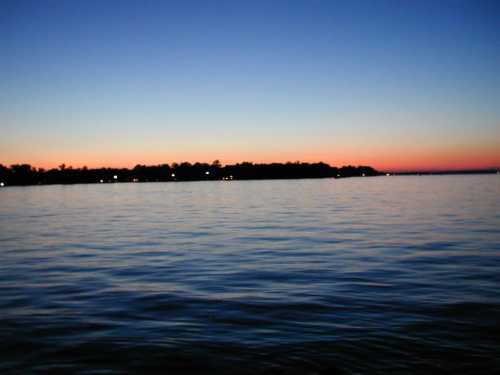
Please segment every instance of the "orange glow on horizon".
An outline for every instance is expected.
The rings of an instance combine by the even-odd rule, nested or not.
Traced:
[[[194,163],[198,162],[211,164],[214,160],[218,160],[224,165],[246,162],[259,163],[271,163],[275,162],[282,163],[299,161],[310,163],[323,162],[336,167],[351,165],[357,166],[361,165],[370,166],[380,171],[389,172],[418,171],[461,170],[474,170],[496,168],[500,168],[500,156],[496,154],[487,154],[480,157],[469,158],[465,155],[444,154],[440,155],[407,155],[402,157],[388,154],[378,157],[354,157],[350,158],[345,155],[341,157],[325,157],[310,155],[301,158],[271,157],[240,158],[234,157],[225,158],[220,156],[192,158],[171,158],[151,157],[132,160],[128,158],[117,158],[73,159],[62,158],[58,161],[45,159],[21,160],[8,160],[0,163],[6,166],[14,164],[29,164],[34,167],[48,169],[57,168],[64,163],[66,167],[81,168],[85,166],[89,168],[132,168],[138,164],[145,165],[152,165],[180,163],[185,162]]]
[[[80,168],[84,166],[91,168],[111,167],[116,168],[133,168],[136,164],[149,165],[180,163],[186,161],[191,163],[200,162],[211,163],[217,159],[224,165],[244,162],[263,163],[282,162],[325,162],[332,166],[357,165],[371,166],[377,170],[391,172],[410,171],[454,170],[500,168],[500,149],[495,141],[481,143],[440,145],[436,144],[406,143],[358,142],[346,140],[325,146],[326,141],[320,141],[285,143],[275,145],[272,139],[260,144],[256,140],[243,142],[239,140],[232,142],[224,142],[219,140],[198,144],[180,142],[169,147],[169,151],[164,151],[167,146],[160,141],[153,144],[154,140],[135,144],[117,144],[105,149],[96,145],[72,149],[58,150],[45,147],[37,149],[29,148],[8,150],[0,161],[4,165],[20,164],[24,163],[39,168],[49,169],[56,168],[63,163],[68,167]],[[21,152],[23,157],[19,158]]]

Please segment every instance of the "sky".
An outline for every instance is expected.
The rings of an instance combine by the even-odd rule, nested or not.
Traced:
[[[466,169],[500,167],[500,1],[379,1],[292,1],[153,1],[1,0],[0,5],[0,164],[26,163],[50,169],[63,163],[77,167],[132,167],[137,164],[150,164],[220,160],[224,164],[246,161],[258,162],[321,161],[334,165],[369,165],[386,171],[411,170]]]

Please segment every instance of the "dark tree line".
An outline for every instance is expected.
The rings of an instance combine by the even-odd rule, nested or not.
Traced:
[[[216,160],[212,164],[204,163],[196,163],[192,164],[188,162],[156,165],[157,166],[136,165],[133,169],[117,168],[76,168],[68,167],[63,164],[57,168],[46,170],[42,168],[35,168],[28,164],[18,164],[7,167],[0,164],[0,182],[6,186],[11,185],[64,184],[87,183],[175,181],[222,180],[277,179],[314,178],[368,176],[373,176],[381,174],[369,166],[346,166],[339,168],[323,163],[303,163],[297,162],[262,164],[257,164],[246,162],[223,166]]]

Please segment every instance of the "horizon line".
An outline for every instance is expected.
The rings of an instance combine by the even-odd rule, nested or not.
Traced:
[[[424,174],[435,173],[462,173],[488,171],[500,171],[500,165],[496,166],[472,167],[442,167],[420,168],[377,168],[372,165],[364,163],[349,163],[341,165],[332,164],[321,160],[312,162],[299,160],[282,162],[283,161],[263,162],[256,162],[248,160],[244,160],[237,162],[222,164],[219,159],[215,159],[211,162],[202,162],[198,161],[194,162],[187,161],[173,162],[143,163],[137,163],[132,166],[107,166],[103,165],[90,167],[85,164],[75,167],[70,164],[62,163],[55,167],[38,167],[30,163],[22,162],[4,164],[0,162],[0,166],[8,168],[17,165],[28,165],[35,169],[47,171],[52,170],[57,170],[64,166],[64,169],[126,169],[131,170],[138,166],[142,166],[151,167],[169,165],[167,166],[179,165],[187,163],[191,165],[199,164],[212,165],[217,163],[222,167],[248,163],[256,165],[285,164],[325,164],[333,168],[352,167],[370,167],[380,172],[387,173],[416,174],[420,173]]]

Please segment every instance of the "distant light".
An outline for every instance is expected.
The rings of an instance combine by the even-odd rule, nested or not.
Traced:
[[[390,176],[390,173],[386,173],[386,176]]]
[[[211,173],[208,171],[206,171],[205,174],[208,175]]]
[[[119,176],[115,175],[112,177],[116,180],[119,178],[117,177]]]
[[[232,181],[233,177],[231,174],[229,177]]]
[[[362,175],[364,178],[366,176],[364,172]]]
[[[139,179],[137,178],[133,178],[133,182],[139,182]]]
[[[6,185],[2,182],[0,182],[0,187],[4,187]]]
[[[337,177],[340,177],[340,174],[337,174]]]
[[[100,182],[101,183],[105,182],[101,179]]]
[[[175,173],[173,173],[172,172],[171,177],[175,177]]]

